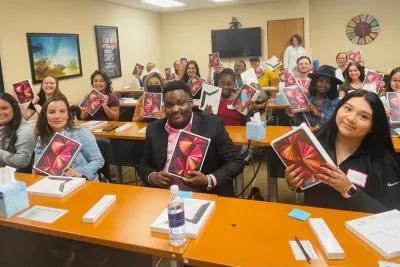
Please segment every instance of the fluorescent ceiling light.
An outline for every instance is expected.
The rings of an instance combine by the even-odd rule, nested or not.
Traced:
[[[176,7],[183,6],[186,4],[177,1],[171,0],[142,0],[141,2],[157,6],[166,8],[171,7]]]

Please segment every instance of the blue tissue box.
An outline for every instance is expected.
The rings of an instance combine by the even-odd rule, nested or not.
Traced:
[[[284,95],[279,92],[278,94],[277,92],[275,99],[275,103],[278,105],[286,105],[288,104],[286,99],[285,99]]]
[[[0,216],[8,218],[25,209],[29,207],[29,203],[28,196],[26,188],[26,184],[22,182],[18,182],[13,185],[4,188],[0,188]]]
[[[266,123],[264,122],[259,123],[247,122],[246,125],[246,138],[249,140],[256,141],[260,141],[265,139],[266,135]]]

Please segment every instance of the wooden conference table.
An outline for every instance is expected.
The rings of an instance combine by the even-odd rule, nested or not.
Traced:
[[[92,130],[103,129],[109,126],[121,126],[128,123],[132,124],[132,127],[122,132],[118,133],[114,130],[109,132],[92,132],[97,137],[102,137],[112,139],[137,140],[145,140],[145,134],[138,133],[138,131],[146,126],[146,123],[128,122],[109,121],[107,124]],[[251,144],[257,146],[266,147],[270,147],[271,142],[275,139],[283,135],[292,130],[292,128],[288,126],[266,126],[266,138],[260,142],[252,141]],[[245,146],[249,143],[246,137],[246,126],[225,126],[234,144],[241,146]],[[277,177],[271,177],[269,173],[272,166],[269,166],[269,162],[267,157],[267,167],[266,178],[268,186],[268,200],[276,202],[278,197],[277,196],[278,187],[277,184]],[[396,152],[400,152],[400,138],[392,138],[393,145]],[[78,125],[84,123],[81,121],[75,121]],[[118,179],[122,181],[122,176]]]
[[[67,197],[62,199],[29,195],[30,207],[37,205],[68,210],[66,214],[52,224],[42,223],[13,216],[7,219],[0,217],[0,227],[9,227],[56,237],[69,239],[112,248],[126,250],[149,255],[163,257],[175,261],[181,261],[184,252],[189,244],[190,238],[184,246],[177,248],[169,246],[169,236],[150,232],[150,226],[166,207],[170,194],[168,190],[114,184],[87,182]],[[110,208],[95,224],[83,223],[82,218],[84,214],[106,194],[116,194],[116,201]],[[16,174],[16,179],[25,182],[28,186],[44,177],[42,176],[23,174]],[[192,197],[208,200],[214,200],[216,195],[199,194],[195,193]]]
[[[193,198],[216,201],[216,207],[196,240],[188,239],[186,244],[178,249],[169,245],[168,235],[151,233],[150,225],[166,206],[169,196],[168,190],[103,183],[88,182],[63,199],[35,196],[29,195],[30,207],[38,205],[69,210],[66,214],[52,224],[47,224],[19,218],[15,215],[7,219],[0,217],[0,226],[93,244],[166,258],[176,262],[183,261],[188,264],[201,267],[243,266],[377,266],[377,260],[387,261],[371,248],[346,229],[344,225],[345,221],[363,217],[368,214],[315,208],[302,206],[301,209],[310,213],[312,218],[323,218],[345,251],[345,260],[328,261],[324,254],[308,224],[288,217],[289,212],[299,206],[218,197],[214,195],[200,194],[194,193]],[[82,217],[104,194],[115,194],[117,200],[95,224],[82,223]],[[294,239],[295,235],[301,240],[309,240],[318,256],[318,260],[312,261],[311,265],[304,261],[296,261],[289,246],[289,241]],[[39,180],[43,176],[16,174],[16,179],[27,183],[28,186]],[[390,262],[400,263],[400,257]]]
[[[378,266],[378,261],[390,261],[385,259],[344,227],[346,221],[363,217],[369,215],[362,213],[324,209],[301,206],[300,209],[311,213],[311,218],[323,218],[345,252],[345,260],[327,260],[324,253],[311,229],[306,221],[302,222],[288,217],[289,212],[299,206],[217,197],[216,206],[209,222],[197,240],[192,240],[184,254],[184,263],[198,267],[247,266],[286,266],[309,266],[313,267],[336,266]],[[289,243],[296,236],[301,240],[310,240],[319,260],[313,260],[311,264],[306,261],[296,261],[291,250]],[[399,257],[391,262],[400,263]]]

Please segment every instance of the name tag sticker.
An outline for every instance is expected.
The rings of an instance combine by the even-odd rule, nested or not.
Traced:
[[[352,183],[363,188],[365,188],[365,187],[367,180],[368,175],[364,174],[365,173],[360,172],[350,169],[349,169],[347,173],[347,176]]]
[[[227,105],[227,109],[233,110],[236,108],[232,105]]]

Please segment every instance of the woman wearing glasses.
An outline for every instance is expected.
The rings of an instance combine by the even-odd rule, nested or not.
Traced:
[[[398,68],[393,69],[390,74],[389,77],[389,81],[387,85],[386,92],[396,92],[400,93],[400,67],[396,67]],[[391,113],[392,115],[393,110],[387,107],[386,112],[387,117],[390,117]],[[383,103],[385,104],[386,107],[387,105],[387,103]]]

